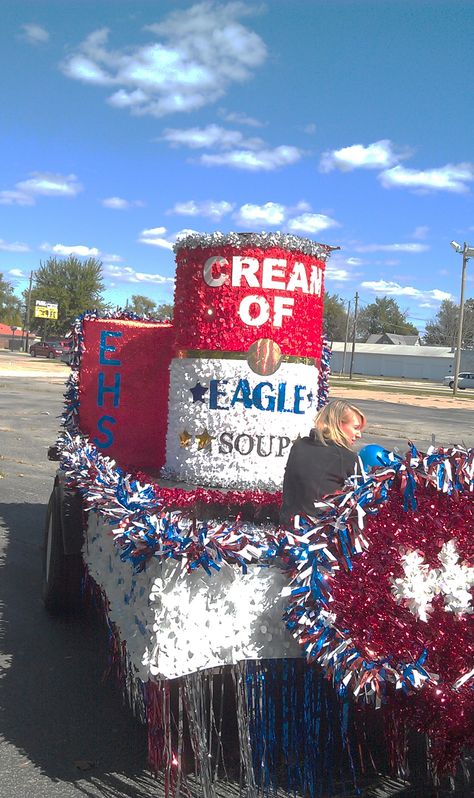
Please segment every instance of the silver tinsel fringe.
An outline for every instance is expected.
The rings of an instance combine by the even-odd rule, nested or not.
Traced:
[[[244,233],[226,233],[216,232],[214,233],[192,233],[179,237],[173,248],[175,253],[184,248],[192,249],[228,246],[233,246],[238,248],[249,247],[256,247],[264,249],[272,247],[278,247],[291,251],[295,251],[314,256],[322,260],[326,260],[332,251],[340,248],[318,243],[306,238],[278,232]]]

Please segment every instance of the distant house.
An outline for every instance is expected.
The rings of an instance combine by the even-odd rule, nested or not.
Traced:
[[[368,337],[365,343],[370,344],[387,344],[392,345],[415,346],[421,345],[421,340],[419,335],[401,335],[388,333],[384,333],[372,334]]]
[[[27,349],[30,342],[36,339],[36,336],[32,333],[27,334],[26,331],[23,335],[23,342],[22,339],[22,329],[18,327],[13,328],[9,325],[0,322],[0,349],[4,349],[19,350],[22,345]]]

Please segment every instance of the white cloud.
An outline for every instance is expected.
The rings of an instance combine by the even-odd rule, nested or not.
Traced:
[[[97,257],[101,255],[100,250],[95,247],[89,247],[85,245],[70,245],[58,244],[52,245],[45,241],[39,248],[40,250],[62,256],[75,255],[81,257]]]
[[[408,253],[415,254],[428,251],[430,249],[429,245],[416,243],[396,243],[392,244],[373,244],[354,246],[353,249],[357,252],[365,253],[376,252],[387,252]]]
[[[177,242],[180,238],[184,238],[190,235],[199,235],[199,231],[197,231],[191,228],[184,228],[182,229],[176,233],[174,237]]]
[[[435,300],[440,302],[446,299],[452,299],[453,295],[450,293],[445,292],[438,289],[434,289],[428,294]]]
[[[209,0],[204,0],[186,9],[173,11],[160,23],[147,26],[147,30],[155,39],[143,45],[114,50],[108,46],[108,29],[95,30],[62,65],[63,72],[71,78],[91,84],[116,87],[116,91],[108,100],[115,106],[128,109],[134,114],[147,114],[159,117],[171,113],[195,110],[218,100],[231,84],[244,82],[252,77],[253,71],[265,61],[267,53],[263,40],[238,20],[256,11],[238,0],[222,4]]]
[[[119,263],[123,261],[122,257],[116,254],[113,254],[101,253],[101,259],[103,263]]]
[[[67,197],[74,197],[84,189],[78,180],[76,176],[72,174],[67,176],[56,173],[38,172],[32,172],[27,180],[16,182],[14,189],[0,191],[0,204],[34,205],[38,196]]]
[[[11,277],[12,278],[16,278],[21,279],[25,278],[26,274],[20,269],[15,268],[7,271],[7,275]]]
[[[218,115],[226,121],[237,124],[253,127],[263,127],[264,123],[255,118],[251,117],[244,113],[240,112],[230,112],[225,109],[219,109]]]
[[[129,283],[140,283],[157,284],[161,285],[165,284],[174,285],[174,278],[167,277],[157,274],[137,271],[131,267],[110,265],[104,268],[104,275],[118,282]]]
[[[218,154],[204,154],[199,158],[199,162],[206,166],[227,166],[248,171],[272,171],[281,167],[290,165],[300,160],[304,152],[297,147],[286,145],[282,145],[273,149],[262,149],[257,151],[245,150],[234,150]]]
[[[325,276],[326,278],[335,282],[346,282],[354,277],[345,269],[327,264],[325,271]]]
[[[380,280],[378,281],[365,281],[361,283],[361,287],[371,291],[376,294],[381,294],[391,296],[407,296],[424,301],[431,300],[440,302],[446,299],[452,299],[452,294],[436,289],[426,291],[422,291],[411,286],[402,286],[398,283],[391,281]]]
[[[221,152],[203,154],[198,158],[198,162],[206,166],[227,166],[252,171],[268,171],[297,162],[304,153],[302,149],[289,145],[281,145],[272,149],[260,138],[246,138],[240,131],[227,129],[215,124],[211,124],[204,128],[173,129],[169,128],[164,130],[161,139],[166,141],[172,146],[186,146],[192,149],[213,149]]]
[[[31,206],[35,204],[35,200],[34,197],[23,192],[14,189],[12,190],[4,190],[0,191],[0,204],[9,205],[13,205],[15,204],[23,206]]]
[[[142,230],[137,241],[140,243],[159,247],[172,250],[173,246],[173,242],[165,237],[166,229],[165,227],[156,227]]]
[[[329,172],[334,169],[338,169],[342,171],[351,171],[355,169],[385,169],[396,163],[403,157],[407,157],[408,153],[396,153],[390,140],[384,139],[365,146],[361,144],[356,144],[336,150],[326,151],[322,156],[320,162],[320,170],[323,172]]]
[[[316,234],[331,227],[338,227],[339,225],[337,221],[328,216],[323,214],[307,213],[303,213],[303,214],[290,220],[287,228],[293,232],[303,232]]]
[[[425,225],[420,225],[422,226],[417,226],[411,236],[413,238],[421,240],[425,239],[428,236],[430,228],[429,227]]]
[[[229,130],[215,124],[211,124],[204,128],[172,129],[165,129],[161,138],[169,143],[173,146],[186,146],[192,149],[205,149],[214,148],[222,150],[234,148],[241,146],[250,149],[259,149],[264,146],[264,142],[258,138],[245,138],[242,133],[236,130]]]
[[[380,173],[378,178],[384,188],[402,187],[412,189],[421,193],[426,193],[436,191],[445,191],[457,193],[467,192],[469,188],[467,184],[474,180],[474,164],[468,163],[448,164],[442,167],[429,170],[422,170],[408,169],[399,165]]]
[[[245,225],[252,225],[277,226],[282,224],[286,217],[286,207],[278,203],[268,202],[263,205],[259,205],[247,203],[240,207],[234,218],[237,223]]]
[[[411,189],[418,193],[425,193],[437,191],[445,191],[457,193],[469,192],[468,184],[474,180],[474,164],[470,162],[455,164],[450,163],[438,168],[424,170],[405,168],[399,162],[410,157],[412,153],[408,148],[401,150],[396,150],[392,142],[388,138],[368,145],[356,144],[336,150],[329,150],[324,152],[320,160],[320,171],[327,172],[337,169],[344,171],[351,171],[357,169],[370,169],[379,171],[377,178],[383,187],[388,189],[398,187]]]
[[[301,213],[309,211],[311,211],[311,205],[305,200],[300,200],[296,205],[291,207],[288,211],[292,213]]]
[[[22,38],[29,43],[34,44],[39,44],[47,42],[49,39],[49,33],[46,29],[39,25],[34,23],[26,23],[21,26],[22,32]]]
[[[30,248],[27,244],[19,242],[7,242],[0,238],[0,250],[2,251],[18,253],[25,252],[29,252]]]
[[[364,262],[361,258],[355,257],[351,257],[347,258],[346,263],[349,265],[359,266],[364,264]]]
[[[82,186],[75,175],[71,174],[66,176],[60,174],[48,173],[34,172],[29,179],[20,182],[16,184],[17,189],[28,194],[50,196],[75,196],[82,190]]]
[[[120,210],[124,210],[128,209],[132,207],[143,207],[145,203],[140,200],[126,200],[126,199],[114,196],[115,197],[104,198],[100,203],[105,207],[111,209]]]
[[[326,215],[311,212],[311,206],[304,200],[291,207],[277,202],[269,201],[263,204],[247,203],[237,208],[232,218],[239,225],[249,226],[250,229],[260,225],[273,227],[299,232],[314,233],[332,226],[338,226],[337,222]],[[199,201],[190,200],[185,202],[178,202],[167,213],[196,217],[200,216],[215,219],[219,219],[233,211],[234,205],[226,201]],[[152,236],[163,236],[166,231],[165,228],[155,228]],[[166,237],[168,241],[176,240],[179,234]],[[150,231],[143,231],[142,236],[150,237]],[[196,231],[184,231],[188,234]]]
[[[224,216],[230,213],[233,209],[234,205],[226,201],[205,201],[197,202],[193,200],[176,203],[167,213],[194,217],[198,216],[215,220],[220,220]]]

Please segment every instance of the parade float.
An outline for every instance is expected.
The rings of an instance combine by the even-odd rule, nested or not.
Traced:
[[[315,508],[314,517],[298,516],[289,530],[278,524],[284,466],[292,442],[311,428],[316,411],[328,401],[329,350],[322,336],[324,269],[331,247],[287,234],[190,234],[176,244],[175,309],[173,323],[159,323],[127,313],[86,313],[74,324],[72,365],[57,452],[60,463],[49,505],[45,547],[44,602],[50,611],[66,611],[87,600],[102,612],[109,631],[111,664],[133,709],[147,725],[150,767],[163,773],[168,796],[180,795],[189,769],[197,768],[201,795],[212,798],[223,773],[236,773],[248,798],[280,789],[310,797],[355,789],[369,774],[386,769],[408,775],[407,729],[427,737],[427,760],[432,781],[454,776],[466,750],[474,744],[474,496],[474,451],[456,447],[419,452],[412,443],[403,458],[372,446],[364,451],[364,478],[350,480],[343,491]]]

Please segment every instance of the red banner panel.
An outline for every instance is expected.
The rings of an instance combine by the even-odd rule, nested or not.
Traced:
[[[79,427],[104,454],[116,460],[120,466],[160,469],[165,460],[165,448],[168,413],[169,372],[173,335],[172,325],[141,321],[96,319],[84,321],[84,350],[81,361],[79,380]]]

